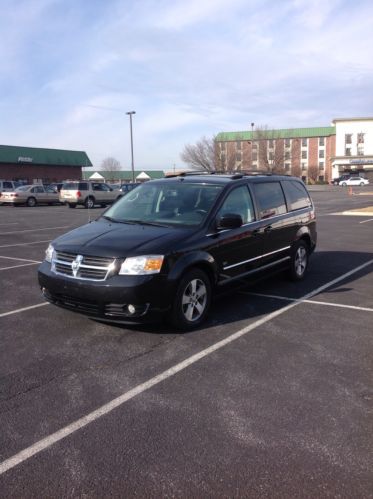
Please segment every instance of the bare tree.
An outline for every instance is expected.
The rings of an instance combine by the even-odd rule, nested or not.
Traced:
[[[112,172],[117,172],[121,170],[121,167],[120,162],[113,157],[108,157],[103,160],[101,164],[101,168],[103,171]]]
[[[318,176],[319,170],[317,165],[311,164],[313,165],[309,165],[308,170],[308,176],[310,180],[314,183],[318,180]]]
[[[209,139],[208,137],[203,137],[193,145],[191,144],[184,145],[184,149],[180,155],[181,159],[190,166],[195,169],[200,169],[208,171],[215,171],[215,142],[214,138]]]
[[[253,133],[253,138],[252,143],[257,145],[258,159],[258,166],[259,170],[265,170],[272,173],[283,174],[285,173],[285,169],[284,165],[285,161],[284,139],[280,137],[279,132],[275,130],[268,130],[267,127],[258,127]]]

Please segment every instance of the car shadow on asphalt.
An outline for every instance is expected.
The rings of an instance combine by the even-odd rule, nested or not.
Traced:
[[[186,334],[222,326],[229,326],[245,320],[250,320],[267,315],[284,307],[293,300],[298,300],[328,283],[333,283],[322,292],[324,293],[347,293],[354,289],[353,285],[347,285],[371,273],[373,269],[373,264],[366,266],[343,279],[333,284],[334,280],[372,260],[372,254],[360,252],[332,251],[315,251],[310,260],[310,266],[305,280],[297,283],[289,280],[287,271],[282,269],[251,280],[241,280],[229,285],[214,298],[208,318],[200,327],[187,332],[176,330],[165,322],[138,325],[116,324],[100,320],[94,320],[112,327],[133,331],[156,334]],[[289,298],[289,303],[283,300],[267,299],[254,295],[258,293]],[[371,291],[367,288],[367,297]],[[312,298],[317,298],[317,292]]]

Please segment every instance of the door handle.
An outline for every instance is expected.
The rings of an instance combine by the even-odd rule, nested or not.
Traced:
[[[264,228],[264,232],[267,233],[271,231],[272,230],[272,226],[270,225]]]

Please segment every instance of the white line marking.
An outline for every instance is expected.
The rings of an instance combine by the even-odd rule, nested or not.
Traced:
[[[372,219],[370,219],[359,222],[359,224],[361,224],[373,221],[373,217]]]
[[[48,302],[44,302],[39,304],[31,306],[18,309],[8,312],[2,313],[0,314],[0,318],[18,313],[40,307],[47,305],[49,305],[49,303]]]
[[[1,245],[0,248],[5,248],[12,247],[30,245],[44,243],[53,241],[51,240],[40,240],[42,241],[38,241],[25,243],[12,244],[6,245]]]
[[[16,268],[28,266],[35,265],[38,263],[28,263],[24,264],[16,265],[8,267],[0,268],[0,271],[2,271]]]
[[[4,223],[0,224],[0,226],[8,225],[12,225],[19,224],[18,222],[9,223],[11,222],[7,223]]]
[[[27,259],[26,259],[15,257],[1,256],[0,254],[0,258],[13,260],[17,260],[22,261],[36,263],[43,263],[40,261],[33,260]]]
[[[8,232],[2,232],[0,235],[6,235],[17,234],[27,232],[43,231],[47,230],[51,230],[67,228],[71,227],[71,225],[68,225],[66,226],[50,227],[34,229],[29,229],[16,231]]]
[[[250,332],[260,326],[266,323],[296,306],[304,300],[310,298],[368,266],[373,263],[373,259],[309,293],[303,296],[303,298],[267,315],[224,339],[199,352],[143,383],[105,404],[93,411],[32,445],[0,463],[0,475],[39,453],[98,419],[108,414],[126,402],[154,386],[171,377],[207,356]]]
[[[328,306],[343,308],[356,310],[363,311],[373,312],[373,308],[362,307],[349,305],[339,304],[334,303],[330,302],[324,302],[313,300],[301,300],[304,303],[314,304]],[[242,292],[240,293],[255,296],[275,299],[293,302],[299,302],[300,300],[293,298],[274,295],[250,292]]]

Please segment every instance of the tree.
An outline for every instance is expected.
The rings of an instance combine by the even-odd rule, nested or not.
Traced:
[[[198,169],[209,171],[215,171],[215,142],[214,137],[210,139],[204,136],[198,141],[194,145],[190,144],[185,145],[183,150],[180,155],[181,159],[186,163],[193,168]]]
[[[285,157],[284,140],[279,136],[279,132],[275,130],[268,130],[267,127],[258,127],[253,133],[253,138],[252,143],[257,145],[258,159],[258,169],[267,171],[272,173],[281,174],[285,174],[285,169],[284,165],[285,161]]]
[[[313,165],[309,165],[308,170],[308,176],[310,180],[315,184],[318,179],[319,170],[317,165],[311,164]]]
[[[103,160],[101,164],[101,168],[103,171],[112,172],[116,172],[121,170],[121,167],[120,162],[113,157],[108,157]]]

